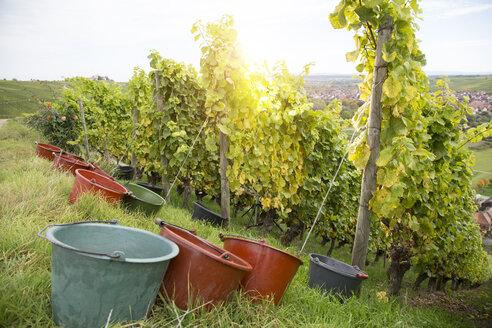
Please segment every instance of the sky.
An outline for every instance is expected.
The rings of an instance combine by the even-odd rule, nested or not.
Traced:
[[[138,0],[0,0],[0,78],[27,80],[33,79],[48,80],[59,80],[66,77],[99,75],[106,76],[116,81],[128,81],[133,73],[133,67],[138,66],[148,71],[149,67],[147,56],[152,48],[158,50],[162,57],[193,65],[198,69],[200,57],[200,43],[194,41],[190,29],[197,20],[215,21],[225,14],[233,15],[239,40],[246,55],[257,60],[266,60],[272,64],[279,60],[284,60],[293,72],[299,73],[303,65],[314,61],[311,74],[355,74],[355,64],[346,62],[344,53],[355,50],[352,31],[334,30],[327,18],[339,1],[320,0]],[[492,73],[492,0],[423,0],[420,5],[424,11],[417,36],[421,41],[420,46],[427,58],[427,65],[424,69],[430,74],[447,74]]]

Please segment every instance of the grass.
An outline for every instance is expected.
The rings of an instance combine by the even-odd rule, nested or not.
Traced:
[[[0,256],[0,327],[54,327],[50,304],[50,246],[48,242],[37,237],[36,233],[49,223],[62,223],[86,220],[98,220],[119,219],[122,225],[139,228],[158,233],[158,228],[151,219],[137,214],[130,214],[95,197],[88,195],[83,197],[73,206],[67,200],[74,178],[69,174],[52,170],[51,163],[35,156],[33,140],[43,140],[37,135],[15,121],[10,120],[0,130]],[[350,327],[474,327],[466,315],[445,311],[433,306],[413,306],[409,303],[415,295],[409,285],[416,278],[413,272],[408,273],[402,289],[402,295],[388,300],[378,298],[377,293],[385,290],[386,284],[385,268],[382,261],[366,270],[370,277],[364,284],[360,297],[348,299],[341,302],[332,296],[307,287],[309,262],[307,253],[326,253],[327,249],[320,246],[319,241],[312,236],[302,257],[303,263],[278,307],[268,303],[253,306],[240,292],[235,292],[228,301],[207,312],[202,309],[183,311],[165,303],[159,303],[153,306],[151,318],[137,322],[135,327]],[[160,218],[175,224],[189,228],[196,228],[199,235],[221,246],[218,234],[224,230],[191,220],[190,212],[177,206],[181,199],[173,192],[171,203],[164,206],[158,214]],[[229,233],[258,237],[257,227],[244,231],[248,217],[234,218]],[[301,245],[301,240],[297,239],[290,248],[281,247],[279,240],[280,232],[276,229],[267,238],[270,244],[296,255]],[[350,250],[345,247],[335,251],[333,257],[346,262],[350,262]],[[217,210],[217,205],[208,200],[205,204]],[[490,305],[490,294],[484,300]],[[125,324],[115,327],[130,327]]]
[[[450,81],[449,85],[452,90],[458,91],[484,91],[488,93],[492,93],[492,75],[486,75],[482,76],[449,76]],[[438,78],[432,77],[430,83],[431,87],[431,91],[435,91],[435,84]]]
[[[480,194],[492,197],[492,175],[487,173],[482,172],[487,172],[492,173],[492,149],[488,149],[479,151],[475,151],[475,166],[474,170],[483,171],[481,172],[475,172],[472,182],[473,185],[476,189],[476,185],[479,180],[484,178],[488,178],[491,182],[487,187],[483,188],[477,190]]]
[[[25,113],[32,113],[36,111],[38,107],[38,101],[42,99],[48,101],[52,101],[61,96],[61,90],[66,82],[59,81],[14,81],[0,80],[0,118],[9,118],[18,117]]]

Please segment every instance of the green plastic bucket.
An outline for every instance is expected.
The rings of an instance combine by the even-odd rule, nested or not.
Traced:
[[[123,183],[123,186],[128,189],[131,193],[131,195],[126,195],[123,199],[123,204],[130,210],[140,211],[144,213],[149,216],[156,214],[162,207],[166,201],[161,196],[154,192],[144,187],[134,183]]]
[[[129,227],[120,226],[117,220],[112,221],[102,221],[111,224],[92,223],[101,221],[82,222],[46,226],[38,235],[52,243],[51,264],[51,296],[52,310],[55,323],[66,328],[89,327],[102,327],[108,322],[125,322],[144,319],[150,312],[170,260],[178,255],[179,249],[175,243],[154,233]],[[47,227],[51,227],[43,237],[42,233]]]

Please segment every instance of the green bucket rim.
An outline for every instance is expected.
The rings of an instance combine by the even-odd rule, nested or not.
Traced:
[[[163,256],[150,258],[124,258],[123,260],[117,259],[116,260],[106,256],[82,253],[75,250],[72,251],[80,255],[102,260],[132,263],[154,263],[167,261],[172,259],[179,254],[179,247],[175,243],[168,239],[157,234],[141,229],[118,225],[111,225],[95,223],[85,223],[84,225],[100,227],[104,229],[120,229],[127,230],[144,234],[156,239],[156,240],[160,240],[168,244],[171,248],[171,252],[168,254]],[[65,226],[53,226],[46,231],[46,237],[50,242],[54,241],[59,244],[66,247],[70,248],[74,247],[61,241],[55,237],[55,233],[60,230],[66,229],[72,227],[70,224]]]
[[[144,203],[147,203],[151,205],[158,206],[163,206],[166,202],[164,198],[156,193],[149,189],[132,182],[122,182],[124,183],[119,182],[126,188],[130,191],[132,191],[132,188],[134,188],[150,193],[154,196],[160,200],[159,203],[151,202],[142,199],[134,195],[136,199]]]

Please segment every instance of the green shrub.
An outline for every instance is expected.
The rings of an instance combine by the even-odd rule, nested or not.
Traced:
[[[26,119],[26,123],[31,127],[39,131],[47,138],[48,142],[63,149],[63,150],[71,152],[78,152],[78,147],[72,144],[71,141],[77,140],[79,134],[81,130],[81,124],[78,115],[78,110],[72,106],[66,104],[52,103],[43,103],[41,108],[36,113],[29,115]]]

